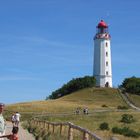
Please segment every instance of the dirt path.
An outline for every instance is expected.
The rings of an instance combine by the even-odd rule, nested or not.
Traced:
[[[120,89],[119,90],[120,94],[125,102],[134,109],[138,111],[140,111],[140,108],[134,105],[135,104],[131,102],[129,98],[128,93],[125,92],[124,95]]]
[[[20,124],[19,126],[19,133],[18,131],[19,140],[35,140],[35,138],[31,135],[33,134],[28,133],[28,131],[22,128]],[[7,125],[6,134],[11,134],[12,126],[11,122],[7,122]]]

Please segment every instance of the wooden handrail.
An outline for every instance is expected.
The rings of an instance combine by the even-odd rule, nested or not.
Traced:
[[[73,133],[74,129],[75,129],[83,133],[83,139],[81,140],[89,140],[89,135],[92,139],[93,138],[96,140],[103,140],[95,134],[88,130],[79,126],[72,124],[74,123],[68,122],[64,123],[62,122],[58,122],[60,123],[56,122],[43,121],[35,119],[30,121],[32,122],[36,125],[39,126],[43,126],[45,129],[46,123],[48,126],[48,131],[50,130],[50,126],[51,124],[53,128],[52,132],[54,133],[55,129],[55,126],[61,126],[59,127],[60,129],[60,135],[62,135],[62,132],[63,126],[67,126],[69,127],[68,132],[68,140],[73,140]]]

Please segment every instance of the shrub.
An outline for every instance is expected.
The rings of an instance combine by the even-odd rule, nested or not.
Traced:
[[[91,76],[84,76],[86,77],[76,78],[71,80],[67,83],[65,84],[60,88],[52,92],[52,94],[48,97],[46,98],[49,99],[56,99],[69,94],[73,92],[77,91],[81,89],[90,87],[94,87],[96,83],[96,81],[95,77]]]
[[[109,107],[107,105],[103,104],[102,107]]]
[[[120,105],[116,108],[119,109],[123,109],[121,110],[125,109],[124,110],[129,108],[126,106],[122,106]]]
[[[121,122],[127,123],[131,123],[134,122],[134,119],[132,115],[128,114],[123,114],[122,117]]]
[[[119,134],[129,137],[133,137],[138,138],[140,135],[140,133],[137,132],[133,130],[128,128],[128,127],[119,128],[117,127],[113,127],[112,130],[113,133]]]
[[[109,126],[108,123],[104,122],[102,123],[101,123],[99,128],[102,130],[109,130]]]
[[[124,79],[123,83],[122,83],[121,87],[125,89],[125,91],[130,93],[140,95],[140,78],[134,76],[132,77],[131,77]]]

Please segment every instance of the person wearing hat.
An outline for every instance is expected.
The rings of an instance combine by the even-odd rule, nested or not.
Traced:
[[[0,103],[0,136],[4,135],[5,133],[5,121],[3,116],[2,113],[4,109],[4,104],[2,103]],[[0,138],[0,140],[4,140],[4,138]]]

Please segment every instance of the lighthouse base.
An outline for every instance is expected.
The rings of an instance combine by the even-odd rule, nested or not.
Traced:
[[[96,80],[96,86],[99,87],[112,87],[112,77],[110,76],[95,76]]]

